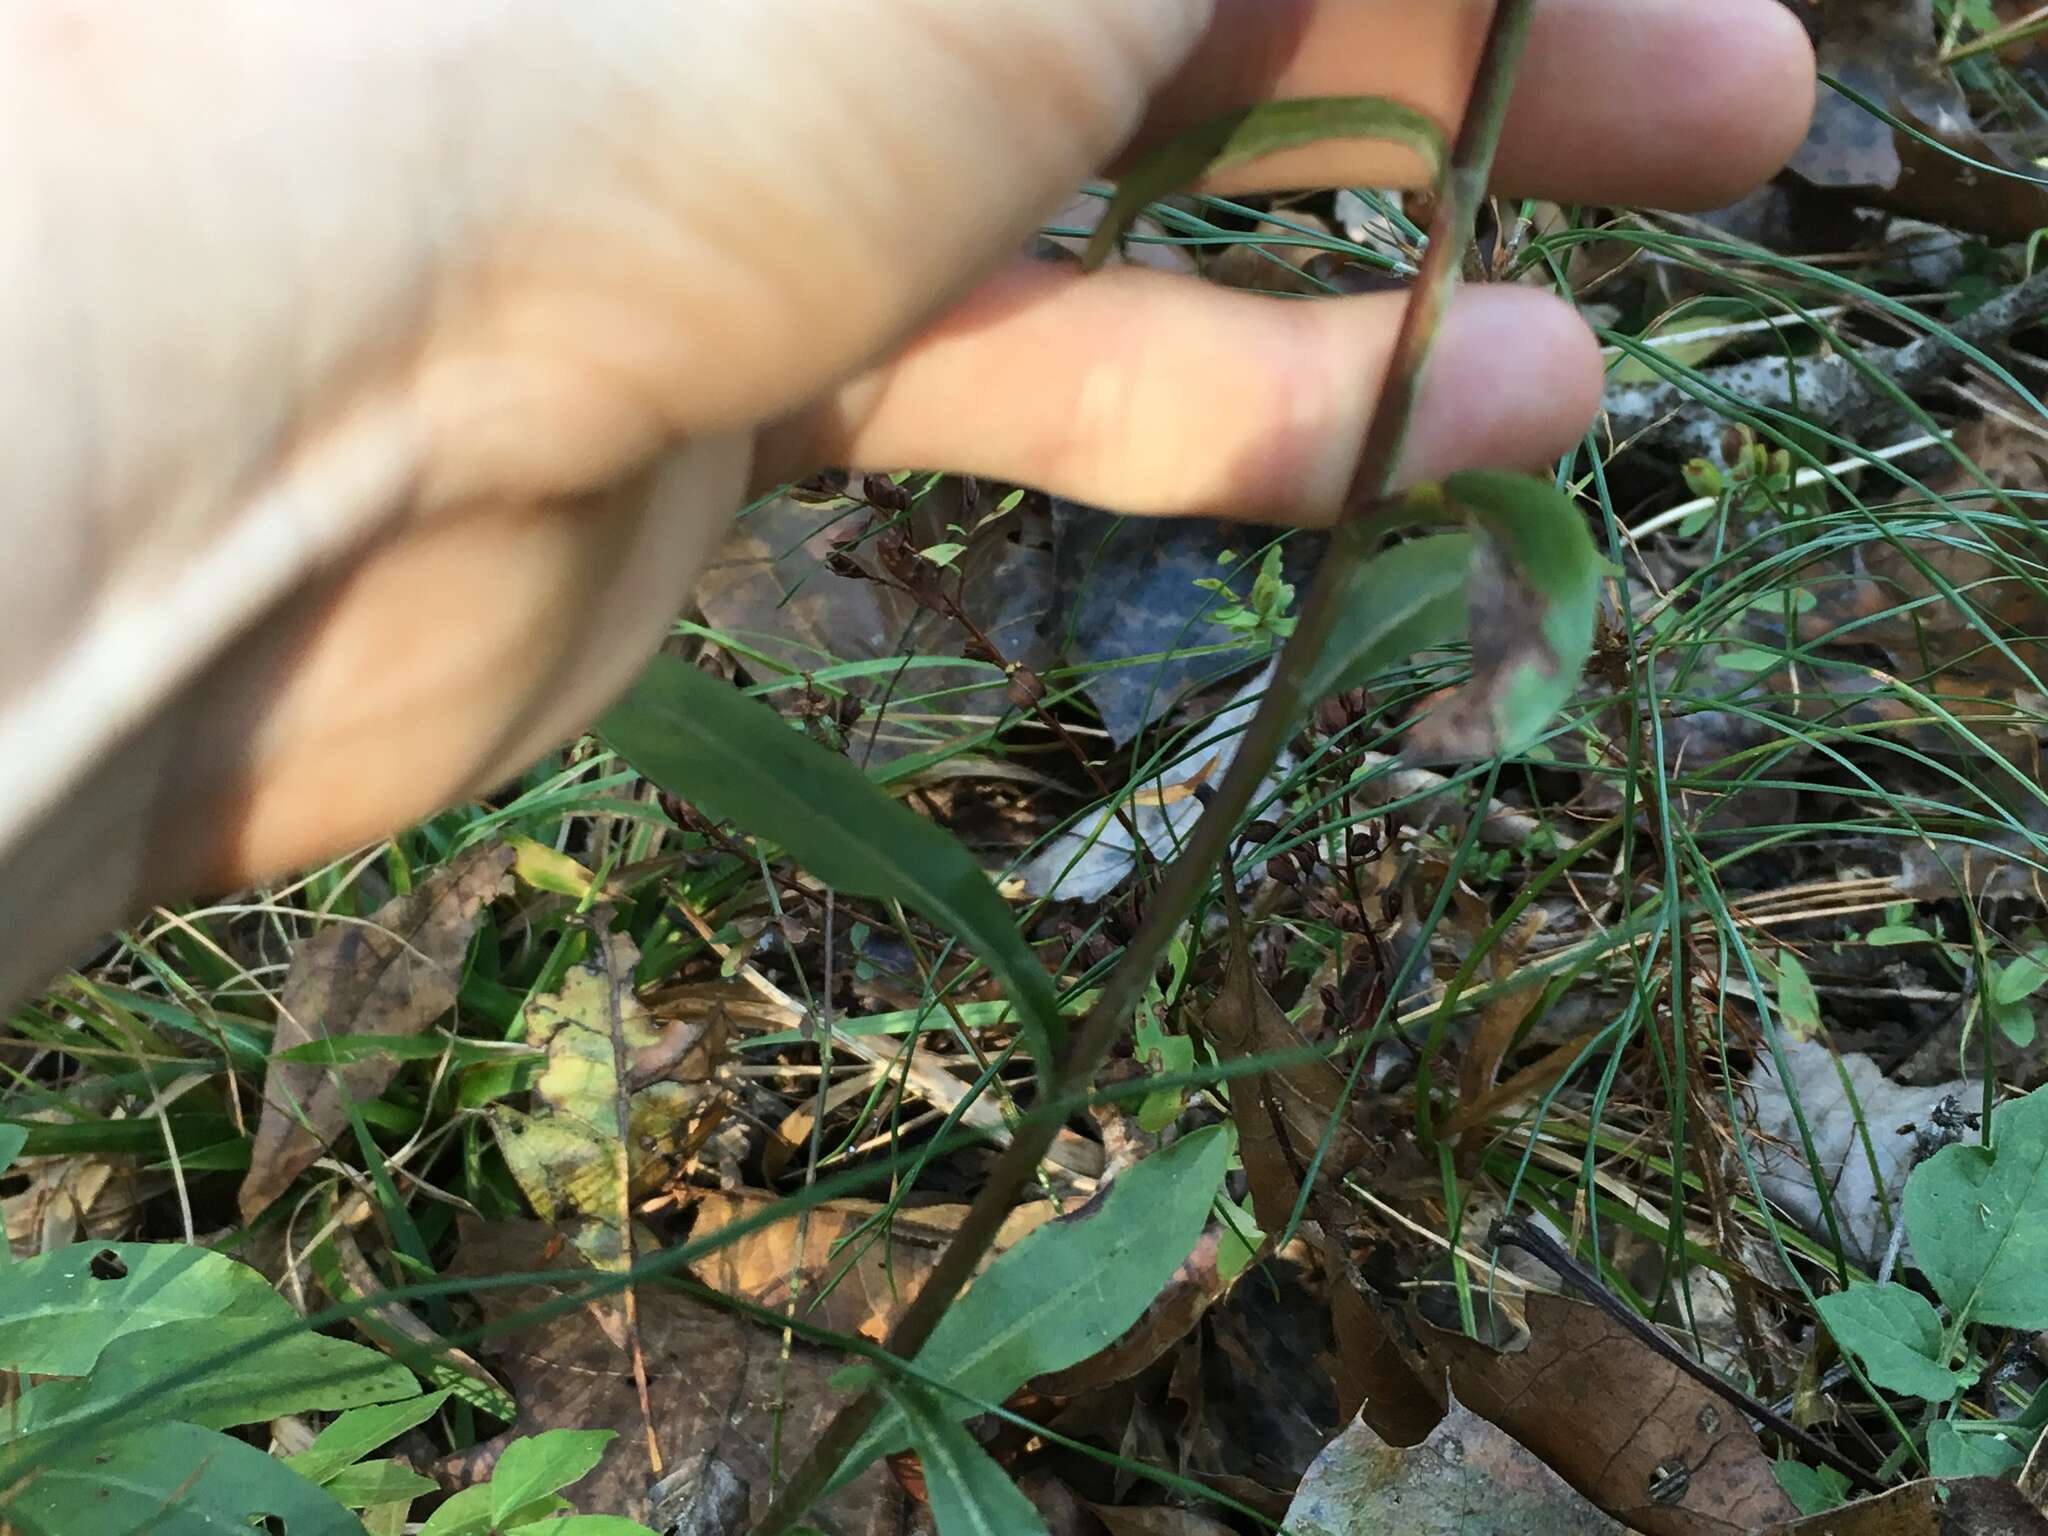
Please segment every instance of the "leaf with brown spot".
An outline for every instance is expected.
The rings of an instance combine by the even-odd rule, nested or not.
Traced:
[[[308,938],[295,952],[285,984],[250,1166],[239,1191],[242,1219],[252,1222],[349,1124],[348,1106],[375,1099],[403,1064],[397,1058],[360,1060],[336,1067],[275,1060],[275,1054],[331,1035],[415,1037],[456,1004],[464,955],[488,904],[506,889],[515,853],[503,844],[478,847],[431,872],[408,894],[392,899],[362,922],[334,923]]]
[[[1530,1339],[1520,1353],[1500,1354],[1476,1341],[1417,1322],[1428,1352],[1449,1370],[1454,1396],[1528,1447],[1594,1503],[1647,1536],[1742,1536],[1796,1513],[1774,1476],[1761,1445],[1740,1414],[1595,1308],[1556,1297],[1532,1293],[1525,1306]]]
[[[627,1262],[629,1199],[659,1186],[693,1153],[723,1114],[723,1097],[716,1079],[726,1036],[724,1015],[660,1024],[633,990],[639,951],[628,936],[609,930],[609,909],[599,909],[589,921],[590,951],[552,994],[527,1001],[523,1016],[527,1043],[546,1051],[548,1064],[534,1084],[532,1113],[494,1104],[489,1115],[504,1161],[541,1218],[564,1226],[580,1248],[601,1266]]]
[[[1283,1523],[1299,1536],[1461,1536],[1480,1530],[1491,1536],[1628,1536],[1618,1525],[1590,1505],[1541,1460],[1454,1398],[1440,1423],[1422,1443],[1411,1448],[1391,1447],[1362,1422],[1353,1421],[1310,1467]]]

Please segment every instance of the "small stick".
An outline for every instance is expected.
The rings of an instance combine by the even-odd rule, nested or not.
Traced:
[[[1885,1485],[1868,1472],[1766,1405],[1729,1383],[1671,1343],[1660,1330],[1619,1299],[1547,1233],[1520,1218],[1505,1218],[1494,1225],[1489,1240],[1497,1247],[1515,1247],[1555,1271],[1596,1308],[1681,1371],[1750,1418],[1764,1425],[1813,1460],[1831,1467],[1868,1492],[1884,1492]]]

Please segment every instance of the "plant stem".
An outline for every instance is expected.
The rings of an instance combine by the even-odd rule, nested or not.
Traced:
[[[1142,921],[1058,1067],[1044,1106],[1021,1124],[929,1277],[886,1339],[887,1351],[900,1359],[914,1356],[973,1274],[1020,1193],[1029,1186],[1072,1101],[1086,1094],[1173,937],[1209,886],[1245,812],[1313,699],[1305,697],[1312,667],[1333,632],[1353,576],[1382,536],[1373,512],[1387,499],[1419,395],[1423,370],[1473,234],[1536,0],[1499,0],[1488,30],[1471,97],[1439,194],[1437,214],[1342,514],[1266,692],[1219,787],[1145,908]],[[836,1415],[755,1529],[753,1536],[782,1536],[821,1494],[880,1410],[880,1397],[871,1389]]]

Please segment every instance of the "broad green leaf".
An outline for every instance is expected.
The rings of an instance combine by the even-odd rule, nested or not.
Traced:
[[[1811,1467],[1791,1459],[1781,1459],[1773,1463],[1773,1473],[1778,1483],[1802,1515],[1818,1515],[1839,1507],[1847,1502],[1850,1486],[1846,1475],[1830,1467]]]
[[[1089,1205],[1038,1227],[998,1257],[945,1315],[915,1360],[922,1371],[975,1401],[1001,1402],[1031,1378],[1067,1368],[1097,1353],[1136,1323],[1201,1237],[1228,1164],[1231,1142],[1226,1127],[1218,1126],[1192,1133],[1123,1172]],[[907,1430],[896,1412],[886,1409],[842,1468],[841,1477],[907,1444]],[[945,1404],[963,1416],[975,1411],[955,1397]]]
[[[513,1440],[500,1455],[491,1478],[493,1517],[502,1525],[509,1524],[509,1517],[524,1507],[582,1479],[597,1465],[617,1431],[555,1429]]]
[[[1991,1021],[2014,1045],[2023,1048],[2031,1046],[2035,1037],[2037,1027],[2032,1006],[2028,999],[2024,998],[2017,1001],[2004,1002],[1994,999],[1988,1011]]]
[[[415,1472],[410,1466],[396,1460],[380,1459],[355,1464],[342,1469],[323,1485],[338,1500],[351,1509],[417,1498],[439,1490],[439,1485]]]
[[[1966,1432],[1946,1418],[1928,1427],[1927,1448],[1930,1474],[1935,1478],[2000,1477],[2024,1464],[2027,1454],[2021,1446],[1995,1432]]]
[[[933,1520],[939,1536],[1047,1536],[1047,1527],[1030,1501],[928,1388],[905,1382],[884,1386],[895,1411],[906,1425],[919,1458]]]
[[[2017,1003],[2032,996],[2048,983],[2048,954],[2037,948],[2001,966],[1991,989],[1994,1000],[2001,1004]]]
[[[460,1490],[440,1506],[420,1529],[418,1536],[486,1536],[492,1521],[492,1494],[489,1484],[485,1483]]]
[[[1812,1039],[1821,1029],[1820,1003],[1817,992],[1801,961],[1790,949],[1780,949],[1775,958],[1777,974],[1777,997],[1780,1021],[1796,1039]]]
[[[1865,942],[1873,946],[1892,947],[1936,942],[1934,935],[1922,928],[1907,924],[1885,924],[1872,929],[1865,937]]]
[[[1914,1257],[1955,1320],[2034,1330],[2048,1328],[2048,1089],[1999,1106],[1992,1119],[1993,1148],[1960,1144],[1944,1148],[1914,1170],[1901,1201]]]
[[[1444,136],[1436,121],[1415,108],[1383,98],[1351,96],[1308,98],[1269,102],[1220,115],[1169,140],[1140,157],[1123,176],[1087,247],[1083,264],[1089,271],[1100,267],[1150,203],[1193,186],[1208,175],[1272,154],[1334,139],[1372,139],[1394,142],[1412,150],[1423,162],[1428,178],[1440,177],[1446,157]]]
[[[285,1465],[312,1481],[320,1484],[393,1439],[431,1418],[451,1393],[446,1389],[393,1403],[345,1411],[317,1435],[307,1449],[284,1458]]]
[[[190,1424],[157,1422],[133,1428],[97,1444],[75,1449],[63,1448],[39,1463],[5,1509],[8,1522],[25,1536],[245,1536],[265,1528],[261,1516],[291,1536],[361,1536],[363,1526],[332,1494],[305,1480],[251,1445]]]
[[[849,761],[804,738],[767,707],[682,660],[660,656],[598,727],[602,739],[648,779],[701,809],[784,847],[819,880],[851,895],[900,899],[975,949],[1005,987],[1037,1052],[1041,1076],[1048,1070],[1065,1032],[1052,981],[1020,934],[1003,899],[962,845],[942,828],[898,804]]]
[[[513,1529],[540,1521],[568,1508],[567,1502],[552,1494],[516,1510],[509,1518],[499,1521],[494,1514],[492,1485],[488,1482],[459,1491],[439,1507],[418,1532],[416,1536],[492,1536],[493,1532]]]
[[[210,1250],[190,1245],[112,1242],[76,1244],[0,1269],[0,1367],[41,1375],[82,1376],[91,1370],[108,1344],[121,1337],[172,1324],[193,1323],[231,1315],[276,1325],[291,1321],[295,1314],[258,1271]]]
[[[1844,1291],[1819,1298],[1818,1312],[1839,1346],[1862,1363],[1874,1382],[1886,1390],[1945,1404],[1975,1378],[1947,1368],[1940,1319],[1932,1305],[1918,1293],[1898,1284],[1874,1285],[1858,1281]]]
[[[415,1397],[419,1387],[411,1372],[365,1346],[303,1330],[276,1337],[276,1320],[228,1315],[202,1326],[157,1328],[116,1339],[106,1347],[90,1376],[45,1383],[23,1393],[14,1412],[23,1439],[8,1449],[19,1453],[30,1436],[41,1438],[117,1404],[126,1411],[110,1421],[118,1434],[137,1421],[183,1420],[210,1428],[224,1428],[306,1411],[339,1411],[367,1404]]]
[[[1469,472],[1450,476],[1441,487],[1445,499],[1468,514],[1483,534],[1473,560],[1467,592],[1474,677],[1456,697],[1439,703],[1409,730],[1408,749],[1422,758],[1471,759],[1521,751],[1534,742],[1575,692],[1594,637],[1601,582],[1605,569],[1578,506],[1548,482],[1516,474]]]
[[[1354,571],[1335,631],[1314,664],[1303,696],[1311,699],[1368,685],[1390,666],[1418,652],[1451,644],[1465,634],[1468,576],[1474,541],[1469,534],[1455,533],[1413,539],[1384,551]]]
[[[571,1515],[538,1528],[538,1536],[656,1536],[649,1528],[634,1521],[615,1515],[596,1514],[592,1515]]]

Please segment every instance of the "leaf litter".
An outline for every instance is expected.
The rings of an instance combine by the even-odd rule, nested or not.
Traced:
[[[1994,15],[1983,7],[1835,0],[1807,7],[1834,75],[1909,125],[1902,131],[1837,94],[1762,218],[1504,208],[1475,260],[1502,281],[1569,280],[1615,341],[1599,474],[1572,462],[1572,580],[1544,588],[1498,527],[1393,543],[1218,893],[1147,995],[1145,1036],[1062,1133],[1067,1156],[967,1292],[932,1370],[978,1400],[899,1383],[897,1452],[858,1471],[814,1518],[832,1533],[992,1511],[1069,1536],[1217,1536],[1263,1518],[1339,1533],[1381,1524],[1667,1532],[2040,1530],[2038,1483],[2011,1459],[2040,1423],[2030,1247],[1979,1242],[1970,1220],[2032,1218],[2032,1109],[1979,1112],[2048,1074],[2028,971],[2043,926],[2039,541],[2025,510],[2043,490],[2039,406],[2026,394],[2048,292],[2013,239],[2039,226],[2038,48],[1935,62]],[[615,1431],[571,1501],[704,1536],[740,1531],[844,1398],[848,1343],[884,1336],[945,1242],[1222,769],[1316,541],[1262,543],[1219,524],[1115,520],[1017,487],[909,474],[825,478],[759,509],[702,588],[669,661],[753,686],[764,752],[667,772],[627,730],[610,736],[660,787],[588,748],[406,844],[412,890],[390,899],[361,871],[281,901],[286,917],[183,916],[105,976],[42,1013],[8,1228],[17,1249],[219,1221],[242,1171],[221,1131],[269,1016],[261,978],[289,966],[244,1205],[279,1277],[370,1301],[424,1361],[472,1333],[471,1387],[413,1430],[403,1457],[477,1493],[518,1433]],[[1292,295],[1389,283],[1415,257],[1417,201],[1366,190],[1228,209],[1191,195],[1153,209],[1119,258]],[[822,747],[861,778],[863,836],[823,845],[738,803],[785,737]],[[637,1322],[539,1271],[601,1275],[722,1234],[684,1288],[636,1277]],[[1493,1218],[1526,1213],[1585,1274],[1493,1247]],[[1091,193],[1038,254],[1069,261],[1108,207]],[[858,1191],[755,1226],[780,1198],[842,1174]],[[1584,676],[1545,628],[1560,613],[1598,633]],[[387,1297],[410,1281],[487,1278],[467,1299]],[[138,1058],[130,1086],[109,1096],[76,1062]],[[972,850],[905,871],[933,822]],[[1802,1447],[1812,1444],[1894,1489],[1874,1499]],[[1004,886],[1036,843],[1061,863]],[[1004,1368],[977,1377],[960,1361],[992,1342]],[[1031,995],[1020,1021],[987,966]]]

